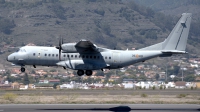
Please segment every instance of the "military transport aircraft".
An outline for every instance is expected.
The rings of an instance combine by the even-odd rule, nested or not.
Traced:
[[[60,66],[64,68],[64,69],[68,68],[70,69],[77,70],[77,76],[81,76],[85,74],[88,76],[92,76],[92,70],[115,69],[124,67],[135,63],[142,62],[149,59],[157,57],[167,57],[173,54],[183,54],[188,52],[185,51],[189,32],[192,13],[183,13],[181,17],[171,32],[166,39],[162,42],[141,49],[135,50],[113,50],[105,48],[99,47],[87,40],[81,40],[76,43],[63,43],[63,39],[60,38],[59,42],[59,46],[55,47],[33,46],[26,46],[22,47],[16,52],[11,54],[7,57],[7,61],[11,62],[15,65],[21,66],[21,72],[25,72],[24,65],[32,65],[35,69],[37,65],[42,66]]]

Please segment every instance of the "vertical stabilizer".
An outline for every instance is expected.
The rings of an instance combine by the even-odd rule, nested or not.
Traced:
[[[160,43],[147,47],[146,47],[139,50],[166,50],[164,51],[170,50],[185,51],[188,37],[190,27],[191,19],[192,14],[190,13],[183,13],[181,17],[169,35],[166,40]]]
[[[185,51],[188,37],[190,27],[191,19],[191,15],[193,14],[189,13],[183,13],[181,18],[179,20],[175,27],[174,27],[172,31],[167,38],[163,43],[163,50],[176,50]]]

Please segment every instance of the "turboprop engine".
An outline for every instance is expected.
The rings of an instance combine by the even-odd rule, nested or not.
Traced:
[[[76,50],[75,45],[77,43],[65,43],[67,44],[62,44],[61,46],[63,51],[61,52],[66,53],[76,53],[77,52],[77,48]]]

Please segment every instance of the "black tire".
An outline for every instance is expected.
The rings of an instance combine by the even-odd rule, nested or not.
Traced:
[[[21,72],[25,72],[25,68],[22,67],[21,70]]]
[[[86,70],[85,73],[87,76],[91,76],[93,72],[91,71],[93,70]]]
[[[77,73],[78,76],[80,76],[84,75],[84,71],[82,70],[78,70]]]

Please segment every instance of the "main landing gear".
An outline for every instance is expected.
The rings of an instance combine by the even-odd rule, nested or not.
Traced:
[[[91,71],[93,70],[86,70],[85,73],[87,76],[91,76],[93,72]],[[84,75],[84,71],[82,70],[78,70],[77,73],[78,76],[80,76]]]
[[[25,68],[23,67],[21,67],[20,71],[23,72],[25,72]]]

